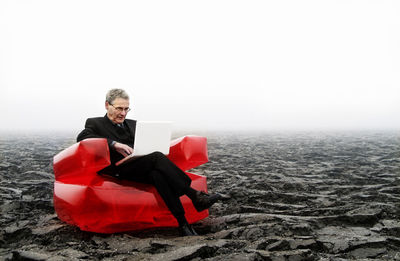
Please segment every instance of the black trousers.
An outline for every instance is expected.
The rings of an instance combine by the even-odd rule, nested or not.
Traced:
[[[167,206],[171,212],[176,217],[182,217],[184,214],[184,210],[179,197],[185,194],[191,183],[191,179],[180,169],[163,154],[160,152],[155,152],[148,155],[141,157],[121,166],[117,167],[120,177],[120,178],[132,181],[154,185]]]

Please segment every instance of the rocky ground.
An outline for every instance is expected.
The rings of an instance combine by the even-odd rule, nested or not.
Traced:
[[[210,162],[192,171],[207,176],[210,191],[224,193],[228,199],[210,208],[210,217],[194,225],[200,236],[181,238],[174,228],[108,235],[83,232],[58,220],[52,205],[53,176],[51,162],[53,155],[74,143],[74,134],[31,134],[27,135],[5,134],[0,135],[0,202],[1,210],[0,225],[0,260],[232,260],[400,260],[400,132],[369,132],[325,133],[208,134],[208,139]]]

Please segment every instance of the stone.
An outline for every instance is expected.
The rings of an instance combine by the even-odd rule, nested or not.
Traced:
[[[327,249],[333,253],[347,252],[356,246],[361,246],[367,244],[371,245],[372,244],[380,245],[386,243],[386,238],[366,228],[362,227],[339,227],[329,226],[317,231],[318,236],[317,241],[324,245]]]
[[[152,257],[155,261],[179,260],[189,260],[198,257],[207,256],[206,252],[213,252],[212,248],[208,247],[207,244],[199,244],[191,246],[177,248],[172,251],[170,251],[165,253],[157,254]]]
[[[42,235],[57,231],[59,229],[66,226],[66,224],[59,223],[61,224],[56,224],[40,227],[39,227],[32,229],[32,234],[37,235]]]
[[[317,243],[315,239],[296,239],[292,240],[289,240],[290,248],[291,249],[318,249],[320,248]]]
[[[67,248],[57,252],[57,255],[61,255],[62,256],[70,259],[71,260],[88,259],[89,257],[89,255],[87,253],[77,250],[71,248]]]
[[[25,251],[19,250],[17,251],[13,251],[12,254],[12,260],[28,260],[37,261],[48,260],[50,257],[50,255],[42,253],[40,253],[32,251]]]
[[[281,261],[312,261],[316,260],[316,257],[312,254],[311,250],[305,249],[307,250],[300,250],[278,251],[272,251],[256,250],[252,250],[255,252],[259,254],[264,260]]]
[[[289,250],[290,248],[289,242],[286,240],[280,240],[268,245],[266,249],[269,251],[278,251]]]
[[[385,248],[358,248],[356,249],[351,251],[346,254],[350,257],[359,259],[360,258],[376,258],[383,254],[387,252],[387,249]]]
[[[174,248],[170,248],[168,252],[153,255],[151,259],[156,261],[177,260],[191,260],[195,258],[205,258],[212,257],[217,250],[229,244],[229,241],[223,240],[216,240],[218,241],[213,241],[205,243],[195,244],[187,246],[182,246],[179,244],[175,244]],[[193,239],[193,242],[196,242],[194,236],[192,239],[188,239],[190,243]]]

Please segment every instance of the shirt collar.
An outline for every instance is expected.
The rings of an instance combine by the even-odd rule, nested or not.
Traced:
[[[123,123],[119,124],[117,124],[112,121],[108,118],[107,114],[106,113],[105,118],[114,126],[119,127],[123,127],[125,122],[125,119]]]

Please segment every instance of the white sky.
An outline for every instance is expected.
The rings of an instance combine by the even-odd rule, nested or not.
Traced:
[[[292,129],[400,129],[400,1],[375,0],[309,1],[232,1],[147,1],[77,1],[37,0],[33,1],[1,0],[0,5],[0,87],[2,120],[0,130],[21,129],[50,129],[78,131],[82,129],[86,118],[105,115],[104,103],[106,91],[111,88],[124,88],[131,96],[132,111],[128,117],[143,120],[173,120],[176,129],[227,130],[265,129],[269,130]]]

